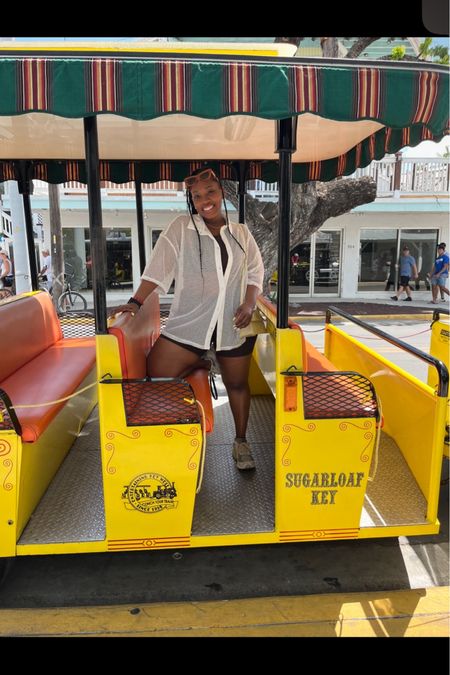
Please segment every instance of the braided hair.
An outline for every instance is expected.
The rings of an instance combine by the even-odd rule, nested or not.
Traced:
[[[198,214],[193,201],[191,192],[189,188],[186,188],[186,197],[187,205],[191,220],[193,224],[197,234],[199,250],[200,269],[203,280],[202,259],[202,253],[201,240],[199,232],[193,216]],[[224,190],[219,178],[214,174],[212,180],[216,180],[221,190],[225,213],[226,226],[230,235],[235,241],[244,254],[245,258],[247,257],[244,249],[238,240],[232,233],[229,224],[229,219]],[[211,167],[202,167],[193,171],[191,175],[196,175]]]

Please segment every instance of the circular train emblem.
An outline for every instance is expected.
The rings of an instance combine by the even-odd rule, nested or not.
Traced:
[[[126,488],[123,497],[127,499],[130,505],[135,509],[144,513],[154,513],[162,511],[163,509],[176,508],[178,501],[175,501],[177,494],[175,483],[170,482],[167,478],[157,473],[143,473],[134,478]]]

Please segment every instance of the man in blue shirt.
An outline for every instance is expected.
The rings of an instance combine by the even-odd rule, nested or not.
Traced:
[[[402,250],[402,254],[400,258],[400,286],[397,294],[391,297],[392,300],[397,301],[404,290],[407,296],[403,301],[412,301],[411,292],[409,285],[410,278],[416,279],[418,274],[416,264],[414,257],[410,255],[408,246],[404,246]]]
[[[448,288],[446,286],[449,270],[449,256],[445,249],[445,244],[442,243],[438,245],[437,252],[437,257],[434,263],[430,278],[432,291],[432,304],[438,304],[438,288],[448,296],[450,295]]]

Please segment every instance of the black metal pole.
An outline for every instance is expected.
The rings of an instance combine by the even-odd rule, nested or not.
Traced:
[[[19,175],[18,186],[19,192],[22,196],[24,209],[25,225],[31,284],[33,292],[38,290],[38,273],[36,259],[34,239],[33,222],[30,195],[33,194],[33,185],[32,181],[29,177],[30,166],[25,160],[19,161]]]
[[[106,243],[103,235],[99,166],[97,120],[94,116],[84,118],[84,132],[87,178],[89,223],[91,250],[93,290],[96,333],[101,334],[107,333],[106,294],[106,287],[105,283],[106,275],[105,265],[106,261]]]
[[[38,290],[38,274],[34,241],[33,223],[30,197],[30,193],[23,193],[23,199],[27,244],[29,255],[30,273],[32,290],[34,291]]]
[[[145,241],[144,230],[144,219],[142,195],[142,184],[140,180],[136,180],[135,183],[136,208],[137,220],[138,246],[139,254],[139,265],[141,275],[144,270],[146,263]]]
[[[277,295],[277,328],[288,328],[289,306],[289,281],[290,259],[290,236],[291,202],[292,162],[292,154],[296,148],[296,118],[277,120],[277,151],[279,155],[279,226],[278,249],[278,272]]]
[[[243,161],[239,161],[239,176],[238,185],[239,207],[239,223],[245,223],[245,206],[246,184],[246,176],[247,162]]]

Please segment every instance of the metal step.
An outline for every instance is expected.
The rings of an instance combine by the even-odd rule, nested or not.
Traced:
[[[38,544],[92,541],[101,541],[105,539],[105,519],[98,417],[97,406],[92,412],[84,427],[48,488],[41,501],[31,517],[19,540],[18,544]]]
[[[232,446],[235,436],[235,428],[227,397],[222,394],[214,406],[215,425],[213,434],[208,435],[203,485],[196,499],[192,532],[193,536],[274,531],[274,400],[272,396],[252,396],[247,436],[256,464],[256,470],[240,471],[236,468],[232,455]]]

